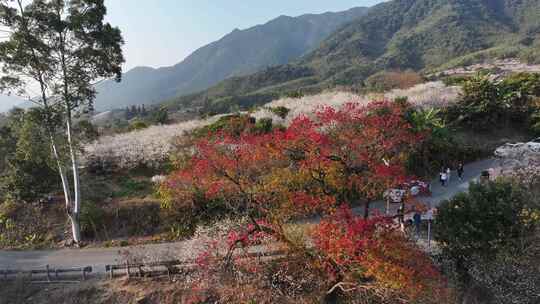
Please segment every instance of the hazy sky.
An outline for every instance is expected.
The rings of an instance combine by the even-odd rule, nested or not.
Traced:
[[[156,67],[171,65],[179,62],[198,48],[220,38],[236,28],[243,29],[266,22],[281,15],[296,16],[307,13],[320,13],[328,11],[340,11],[359,6],[371,6],[383,0],[272,0],[268,1],[254,0],[130,0],[105,0],[108,10],[108,19],[114,26],[118,26],[122,30],[126,43],[124,50],[126,60],[125,71],[136,66],[142,65]]]

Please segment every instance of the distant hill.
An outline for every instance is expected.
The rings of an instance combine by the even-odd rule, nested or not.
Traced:
[[[16,106],[19,106],[25,102],[23,99],[13,96],[11,96],[0,94],[0,113],[9,111],[11,109]]]
[[[319,47],[296,61],[286,65],[274,67],[247,76],[230,78],[205,91],[171,100],[168,104],[175,108],[196,107],[206,107],[214,111],[224,111],[238,106],[245,107],[265,102],[279,94],[299,90],[306,92],[317,91],[338,86],[361,87],[366,78],[381,70],[409,69],[427,71],[466,64],[490,58],[518,57],[527,62],[540,62],[540,0],[395,0],[380,4],[370,9],[366,15],[338,29],[321,43]]]
[[[354,8],[347,11],[335,13],[309,14],[296,17],[281,16],[263,25],[259,25],[245,30],[235,30],[221,39],[199,49],[177,65],[156,69],[145,67],[137,67],[124,74],[121,83],[107,81],[97,86],[98,94],[96,100],[96,110],[105,110],[143,103],[147,104],[156,103],[175,96],[188,94],[205,89],[229,77],[247,75],[267,67],[284,64],[296,59],[319,46],[321,42],[337,29],[363,15],[367,12],[368,8]]]

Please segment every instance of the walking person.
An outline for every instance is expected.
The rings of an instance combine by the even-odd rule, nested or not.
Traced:
[[[451,174],[451,170],[450,167],[447,167],[446,171],[447,175],[447,181],[446,179],[447,184],[450,183]]]
[[[419,239],[420,237],[421,220],[422,220],[420,212],[417,210],[415,210],[415,213],[413,217],[413,221],[415,226],[416,234],[416,238]]]
[[[448,177],[446,172],[444,171],[442,171],[441,174],[441,184],[444,188],[447,184],[447,181]]]
[[[464,170],[464,166],[463,163],[459,163],[457,170],[458,177],[461,182],[463,179]]]

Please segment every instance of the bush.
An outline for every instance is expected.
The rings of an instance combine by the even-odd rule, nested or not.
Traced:
[[[151,118],[154,123],[160,124],[164,124],[168,123],[169,119],[168,111],[167,108],[163,107],[160,107],[159,109],[152,111]]]
[[[442,78],[443,83],[447,86],[460,86],[464,84],[466,82],[470,80],[470,76],[466,76],[456,75],[454,76],[449,76]]]
[[[273,127],[272,120],[271,118],[262,118],[258,120],[253,128],[253,132],[257,134],[265,134],[271,132]]]
[[[366,79],[365,86],[368,91],[379,92],[386,92],[395,89],[407,89],[424,82],[423,77],[419,74],[415,72],[411,71],[402,72],[398,71],[383,71],[373,75]]]
[[[289,113],[290,111],[290,109],[286,107],[282,106],[277,106],[279,107],[272,107],[268,108],[270,111],[279,117],[283,119],[285,119]]]
[[[494,298],[493,303],[536,303],[538,298],[533,291],[539,279],[538,270],[529,271],[540,257],[540,248],[538,244],[540,221],[540,203],[532,190],[536,190],[538,181],[529,185],[513,179],[503,178],[495,181],[482,184],[472,184],[468,193],[460,194],[440,205],[435,223],[435,236],[442,251],[442,259],[451,261],[450,271],[455,271],[457,282],[463,288],[462,292],[467,292],[471,286],[478,285]]]
[[[512,180],[501,179],[496,181],[483,184],[472,183],[468,193],[459,194],[451,200],[443,202],[438,209],[438,215],[436,219],[436,229],[435,237],[438,241],[445,256],[456,262],[458,271],[467,271],[466,263],[476,257],[488,259],[494,258],[500,252],[522,248],[531,235],[535,234],[537,228],[540,224],[540,207],[539,202],[536,198],[531,196],[529,191],[519,184]]]
[[[150,181],[145,181],[137,180],[127,177],[120,182],[120,189],[113,193],[113,197],[124,197],[143,196],[151,192],[153,188],[151,187],[153,186]]]
[[[50,150],[50,145],[48,134],[45,128],[42,124],[45,115],[41,109],[32,109],[27,111],[21,110],[15,110],[11,112],[8,117],[8,127],[3,127],[0,131],[0,154],[0,197],[10,197],[16,200],[31,201],[35,200],[55,189],[59,181],[56,164],[52,157]]]
[[[131,131],[135,131],[144,129],[148,128],[148,125],[144,122],[140,120],[136,120],[129,125],[129,130]]]
[[[98,232],[102,230],[105,226],[105,211],[92,202],[87,202],[82,205],[82,208],[80,218],[81,233],[86,237],[94,237],[94,238],[98,236]]]
[[[292,91],[294,92],[289,92],[284,95],[288,98],[299,99],[305,96],[304,95],[301,91]]]
[[[11,248],[34,248],[47,241],[47,225],[43,216],[42,212],[39,208],[29,204],[17,203],[10,200],[0,204],[0,248],[6,249]]]
[[[535,123],[531,123],[532,115],[538,111],[538,107],[534,104],[534,99],[540,95],[540,74],[519,73],[507,77],[501,81],[494,81],[490,79],[489,75],[478,74],[463,83],[463,93],[460,100],[457,105],[450,109],[450,118],[459,123],[478,131],[492,129],[503,124],[514,124],[524,128],[528,128]]]

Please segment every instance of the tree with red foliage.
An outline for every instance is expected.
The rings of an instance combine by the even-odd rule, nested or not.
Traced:
[[[286,130],[278,129],[266,134],[254,134],[247,132],[233,136],[222,133],[199,140],[193,149],[192,154],[178,171],[174,172],[163,186],[171,209],[179,206],[197,209],[216,201],[222,202],[233,212],[250,216],[251,224],[244,232],[231,234],[229,241],[230,253],[238,246],[247,246],[264,234],[294,249],[301,249],[308,257],[308,261],[324,260],[336,275],[350,274],[361,268],[363,277],[376,279],[383,287],[395,290],[409,290],[406,295],[414,298],[416,289],[423,289],[414,281],[422,276],[431,277],[436,275],[425,257],[393,229],[391,223],[384,219],[368,219],[369,202],[381,196],[386,189],[394,187],[408,179],[404,164],[408,156],[423,138],[406,120],[405,113],[408,109],[406,105],[381,100],[366,107],[351,103],[339,110],[324,107],[311,118],[305,116],[297,117]],[[322,222],[317,230],[317,249],[308,248],[305,241],[300,244],[290,239],[284,226],[296,218],[309,216],[315,213],[323,215],[333,214],[337,209],[359,201],[365,201],[365,219],[359,219],[341,211],[342,218]]]
[[[333,276],[337,286],[348,286],[357,290],[374,288],[373,281],[377,283],[375,288],[379,287],[382,291],[391,290],[398,293],[404,302],[426,297],[440,298],[446,296],[446,283],[427,255],[421,251],[397,229],[396,225],[390,219],[382,217],[367,219],[360,218],[354,215],[349,208],[343,207],[338,211],[336,215],[320,223],[314,233],[316,247],[327,256],[328,261],[333,262],[326,265],[327,269]]]

